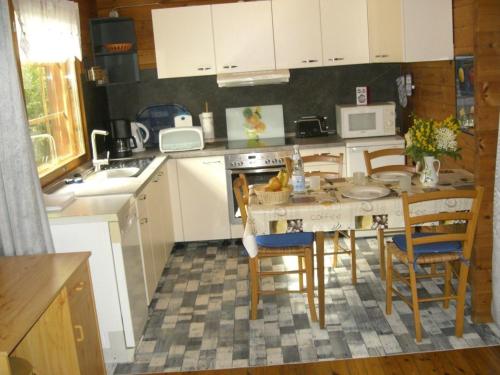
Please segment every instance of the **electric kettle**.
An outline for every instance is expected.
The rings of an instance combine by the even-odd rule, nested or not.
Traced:
[[[132,136],[135,140],[137,147],[132,150],[134,152],[141,152],[145,150],[144,145],[148,140],[150,135],[148,130],[147,127],[140,123],[136,122],[131,122],[131,128]]]

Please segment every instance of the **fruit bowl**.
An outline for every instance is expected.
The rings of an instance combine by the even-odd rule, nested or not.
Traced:
[[[262,204],[273,205],[282,204],[287,202],[292,190],[291,186],[287,186],[282,188],[278,191],[265,191],[268,185],[264,184],[254,184],[254,191],[257,196],[258,201]]]

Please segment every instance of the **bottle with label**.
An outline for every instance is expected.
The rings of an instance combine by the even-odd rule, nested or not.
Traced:
[[[294,145],[293,149],[292,162],[293,162],[292,169],[292,176],[291,176],[293,188],[294,193],[304,193],[306,189],[305,188],[305,183],[304,168],[302,159],[300,154],[298,145]]]

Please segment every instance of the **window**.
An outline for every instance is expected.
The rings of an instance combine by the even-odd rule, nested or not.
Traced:
[[[86,154],[82,116],[77,78],[78,74],[77,65],[81,55],[78,8],[76,3],[65,0],[14,0],[14,8],[23,86],[28,118],[29,129],[39,176],[44,180],[55,172],[57,176],[65,172],[65,166],[77,164]]]

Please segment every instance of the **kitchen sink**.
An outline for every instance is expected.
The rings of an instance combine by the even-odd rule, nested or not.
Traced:
[[[115,178],[120,178],[137,177],[137,176],[141,170],[137,167],[128,167],[124,168],[119,168],[102,170],[91,174],[88,176],[87,181],[92,180],[102,179]]]

